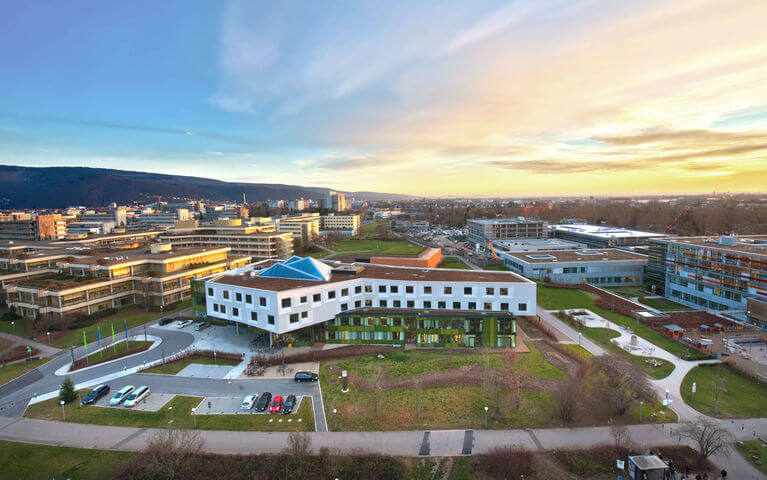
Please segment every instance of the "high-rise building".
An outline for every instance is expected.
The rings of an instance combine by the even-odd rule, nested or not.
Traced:
[[[327,194],[323,206],[331,211],[342,212],[348,209],[346,202],[345,194],[340,193],[330,190]]]
[[[44,240],[57,240],[65,238],[67,232],[66,221],[58,214],[39,215],[33,214],[13,213],[8,215],[0,215],[0,241],[29,240],[27,241]]]

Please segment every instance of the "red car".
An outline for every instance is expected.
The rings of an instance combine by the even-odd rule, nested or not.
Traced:
[[[277,396],[273,397],[272,402],[270,405],[269,410],[270,413],[280,413],[284,400],[282,396]]]

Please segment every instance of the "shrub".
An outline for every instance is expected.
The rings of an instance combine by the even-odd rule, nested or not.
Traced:
[[[487,452],[487,453],[476,456],[473,463],[474,470],[486,474],[492,478],[514,480],[523,478],[523,476],[528,476],[532,471],[532,453],[515,446],[497,446]]]
[[[349,346],[325,350],[308,351],[289,354],[285,354],[284,358],[285,364],[295,363],[299,363],[346,358],[355,356],[374,355],[385,353],[392,350],[395,347],[371,345],[353,345]],[[282,362],[282,354],[275,354],[271,355],[253,355],[250,361],[260,364],[269,364],[276,365]]]

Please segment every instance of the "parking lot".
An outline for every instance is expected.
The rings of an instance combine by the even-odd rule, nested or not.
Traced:
[[[194,414],[201,415],[229,415],[233,414],[238,415],[249,415],[254,414],[256,415],[269,414],[268,409],[264,412],[257,412],[252,408],[248,410],[240,409],[244,396],[238,396],[236,397],[205,397],[196,409]],[[296,395],[296,405],[291,415],[295,414],[301,401],[304,396]],[[286,393],[283,397],[284,399],[287,395]],[[250,392],[255,394],[257,392]],[[277,393],[275,396],[281,394]]]
[[[159,410],[171,400],[175,395],[171,394],[151,393],[135,406],[133,407],[126,407],[122,404],[115,406],[109,405],[109,401],[117,390],[112,390],[110,393],[101,398],[93,404],[94,406],[130,410],[154,412]]]

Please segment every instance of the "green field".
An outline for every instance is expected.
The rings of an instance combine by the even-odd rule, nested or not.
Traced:
[[[374,235],[376,234],[379,223],[380,222],[374,222],[364,225],[362,225],[360,229],[360,235],[363,236],[367,236]]]
[[[156,412],[147,412],[122,408],[94,407],[81,407],[74,403],[66,406],[66,422],[117,426],[124,426],[144,428],[193,428],[195,423],[190,411],[202,402],[202,397],[176,396]],[[306,397],[302,399],[297,412],[289,416],[285,415],[254,414],[250,415],[196,415],[196,428],[210,430],[280,431],[314,431],[314,417],[311,399]],[[62,411],[57,397],[28,407],[24,417],[62,421]],[[80,390],[81,396],[85,395],[89,390]],[[287,423],[288,417],[294,421]],[[284,422],[277,422],[281,417]],[[300,418],[301,422],[296,421]]]
[[[113,473],[124,465],[138,453],[64,447],[57,447],[0,441],[0,463],[3,467],[0,473],[0,479],[50,480],[54,478],[80,480],[100,480],[110,478]]]
[[[653,330],[645,324],[637,320],[622,314],[603,309],[595,305],[595,300],[599,297],[595,294],[575,289],[546,287],[539,283],[537,287],[537,301],[548,310],[555,310],[585,308],[619,325],[631,328],[636,335],[650,342],[683,359],[692,360],[709,359],[707,355],[684,345],[664,335]]]
[[[216,359],[215,363],[213,358],[203,356],[196,355],[171,362],[166,362],[165,368],[161,365],[142,371],[141,373],[163,374],[175,375],[191,364],[215,365],[227,365],[236,366],[239,362],[230,360]]]
[[[692,308],[686,306],[672,301],[665,298],[643,298],[645,299],[640,299],[640,303],[656,309],[662,311],[685,311],[692,310]]]
[[[604,289],[616,294],[622,296],[626,298],[633,298],[642,296],[647,294],[647,288],[643,285],[638,285],[634,286],[607,287],[603,287]]]
[[[88,364],[94,364],[107,361],[128,350],[145,346],[148,348],[154,342],[149,342],[129,340],[130,341],[117,341],[114,345],[88,355]]]
[[[380,240],[349,238],[327,247],[338,252],[361,252],[373,254],[402,255],[411,255],[416,256],[422,252],[423,248],[406,240]]]
[[[470,269],[472,268],[460,259],[456,257],[443,257],[442,261],[437,268],[460,269]]]
[[[761,443],[759,440],[750,440],[742,442],[742,446],[739,442],[735,444],[736,448],[745,459],[749,461],[752,465],[763,473],[767,475],[767,452],[764,453],[764,460],[762,460],[762,452],[764,451]]]
[[[729,368],[722,365],[713,365],[711,366],[700,366],[693,369],[686,375],[681,385],[681,391],[683,399],[688,405],[705,414],[722,418],[737,417],[751,418],[760,417],[767,417],[767,388]],[[721,378],[724,384],[720,384],[719,405],[716,412],[713,411],[717,381]],[[691,390],[692,382],[696,382],[696,392],[693,397]]]
[[[192,303],[191,298],[179,304],[176,309],[164,311],[162,315],[158,312],[141,312],[136,308],[130,308],[137,313],[131,314],[127,311],[119,312],[113,316],[99,320],[92,325],[85,328],[87,339],[89,343],[95,343],[97,336],[97,327],[101,326],[102,339],[111,336],[111,326],[114,325],[115,335],[118,336],[124,332],[124,321],[129,329],[157,320],[163,316],[191,307]],[[71,345],[81,346],[83,342],[83,333],[82,329],[78,329],[69,331],[52,341],[53,346],[59,348],[67,348]]]
[[[28,338],[32,333],[32,320],[23,318],[20,318],[13,321],[14,325],[9,321],[0,321],[0,332],[12,334]],[[9,310],[6,309],[0,309],[0,317]]]
[[[36,368],[50,361],[54,357],[49,357],[36,360],[11,364],[0,368],[0,386]]]
[[[495,271],[511,271],[508,267],[502,264],[489,264],[481,268],[484,270]]]

